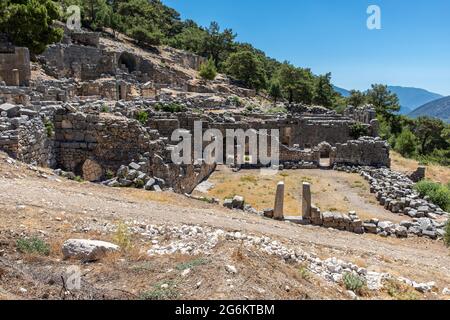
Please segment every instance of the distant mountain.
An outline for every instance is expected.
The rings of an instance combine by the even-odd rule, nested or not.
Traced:
[[[393,86],[388,86],[388,88],[391,92],[396,93],[399,98],[401,107],[400,114],[408,114],[410,113],[419,107],[429,102],[439,99],[443,97],[442,95],[418,88],[407,87]]]
[[[339,93],[343,96],[346,97],[350,96],[350,91],[339,87],[333,85],[334,90]]]
[[[411,117],[416,118],[420,116],[428,116],[438,118],[450,124],[450,96],[435,100],[431,102],[427,103],[413,111],[413,112],[408,115]]]
[[[400,114],[405,114],[405,115],[410,113],[419,107],[429,102],[439,99],[443,97],[442,95],[436,93],[430,92],[424,89],[410,87],[392,86],[388,86],[388,88],[391,92],[396,93],[399,98],[401,107]],[[345,97],[347,97],[350,95],[350,91],[336,86],[333,86],[336,91]]]

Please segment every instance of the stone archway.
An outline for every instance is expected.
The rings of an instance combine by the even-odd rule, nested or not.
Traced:
[[[332,166],[334,161],[335,155],[335,150],[332,146],[332,145],[327,142],[324,141],[319,144],[316,148],[320,153],[320,166],[323,168],[328,168]]]
[[[120,56],[118,60],[118,64],[121,69],[124,65],[127,69],[129,73],[131,73],[137,70],[137,64],[136,57],[131,54],[127,52],[123,52]]]

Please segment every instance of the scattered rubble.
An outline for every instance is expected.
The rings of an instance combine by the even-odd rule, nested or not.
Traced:
[[[244,234],[240,232],[228,232],[224,230],[198,226],[199,225],[165,226],[145,225],[139,224],[134,226],[130,226],[130,230],[153,240],[152,248],[147,252],[150,256],[180,254],[195,256],[201,254],[210,255],[215,247],[221,241],[238,241],[251,250],[257,249],[264,253],[278,257],[288,263],[295,263],[303,265],[307,262],[309,271],[326,280],[335,283],[341,283],[343,276],[347,273],[354,273],[363,278],[364,278],[368,289],[373,291],[382,290],[384,281],[388,279],[396,279],[392,275],[370,271],[366,268],[360,267],[355,264],[343,261],[335,257],[323,260],[317,257],[315,254],[309,253],[297,248],[290,248],[277,241],[265,236],[260,237]],[[425,293],[435,290],[435,283],[431,282],[424,284],[414,282],[405,278],[398,278],[397,280],[405,283],[420,292]],[[232,274],[237,274],[238,271],[234,265],[225,265],[225,269]],[[168,245],[162,245],[160,240],[165,238],[174,239],[169,241]]]

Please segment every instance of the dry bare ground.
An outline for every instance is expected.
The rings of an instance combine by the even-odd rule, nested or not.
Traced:
[[[0,287],[0,298],[5,299],[247,299],[349,299],[344,285],[334,284],[305,272],[301,266],[284,262],[284,260],[244,246],[239,242],[221,241],[210,254],[201,253],[196,256],[179,255],[149,256],[145,252],[154,246],[149,239],[139,234],[130,234],[131,247],[95,263],[86,264],[76,261],[63,261],[60,247],[65,239],[75,238],[117,241],[117,235],[109,228],[121,221],[128,221],[138,226],[150,224],[169,227],[184,225],[195,225],[259,236],[266,236],[292,248],[298,248],[323,258],[337,257],[377,272],[388,272],[395,276],[403,276],[419,282],[435,281],[439,290],[425,294],[405,290],[400,294],[386,291],[365,293],[364,299],[446,299],[441,293],[443,288],[450,286],[450,251],[440,242],[416,238],[401,239],[383,238],[372,235],[359,235],[309,226],[300,226],[265,219],[241,212],[227,210],[219,206],[196,201],[170,192],[154,193],[131,189],[113,189],[94,184],[69,181],[52,175],[50,171],[13,162],[1,153],[0,160]],[[49,256],[25,254],[18,251],[16,243],[20,238],[36,236],[50,244]],[[67,290],[61,276],[73,265],[81,268],[82,280],[81,290]],[[234,265],[238,271],[235,275],[227,270],[226,265]],[[160,243],[169,243],[172,239],[167,235]],[[312,178],[320,173],[311,171]]]
[[[287,216],[297,216],[301,214],[302,182],[309,182],[312,186],[312,200],[323,211],[332,211],[346,213],[353,210],[363,219],[377,218],[381,220],[389,220],[395,222],[399,222],[410,219],[403,216],[395,215],[379,206],[373,194],[369,192],[369,183],[359,175],[336,171],[315,169],[311,170],[289,170],[283,171],[276,175],[262,176],[258,170],[242,170],[237,173],[232,173],[230,169],[224,166],[220,166],[207,181],[214,185],[205,195],[220,199],[233,198],[234,194],[244,196],[246,202],[258,210],[273,208],[277,183],[281,181],[285,182],[286,189],[285,200],[285,211]],[[195,193],[200,196],[200,192]]]

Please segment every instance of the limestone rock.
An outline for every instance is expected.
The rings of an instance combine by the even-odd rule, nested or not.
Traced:
[[[235,266],[231,265],[226,265],[226,271],[232,274],[237,274],[238,272]]]
[[[7,116],[10,117],[10,118],[19,116],[20,106],[11,104],[9,103],[5,103],[0,105],[0,112],[6,112]]]
[[[244,208],[245,201],[244,197],[240,196],[235,196],[232,200],[232,206],[234,209],[243,210]]]
[[[72,258],[81,260],[85,262],[89,262],[96,261],[104,257],[107,253],[117,251],[120,249],[117,245],[110,243],[102,241],[93,240],[75,239],[68,239],[62,246],[62,251],[64,259],[68,259]]]

